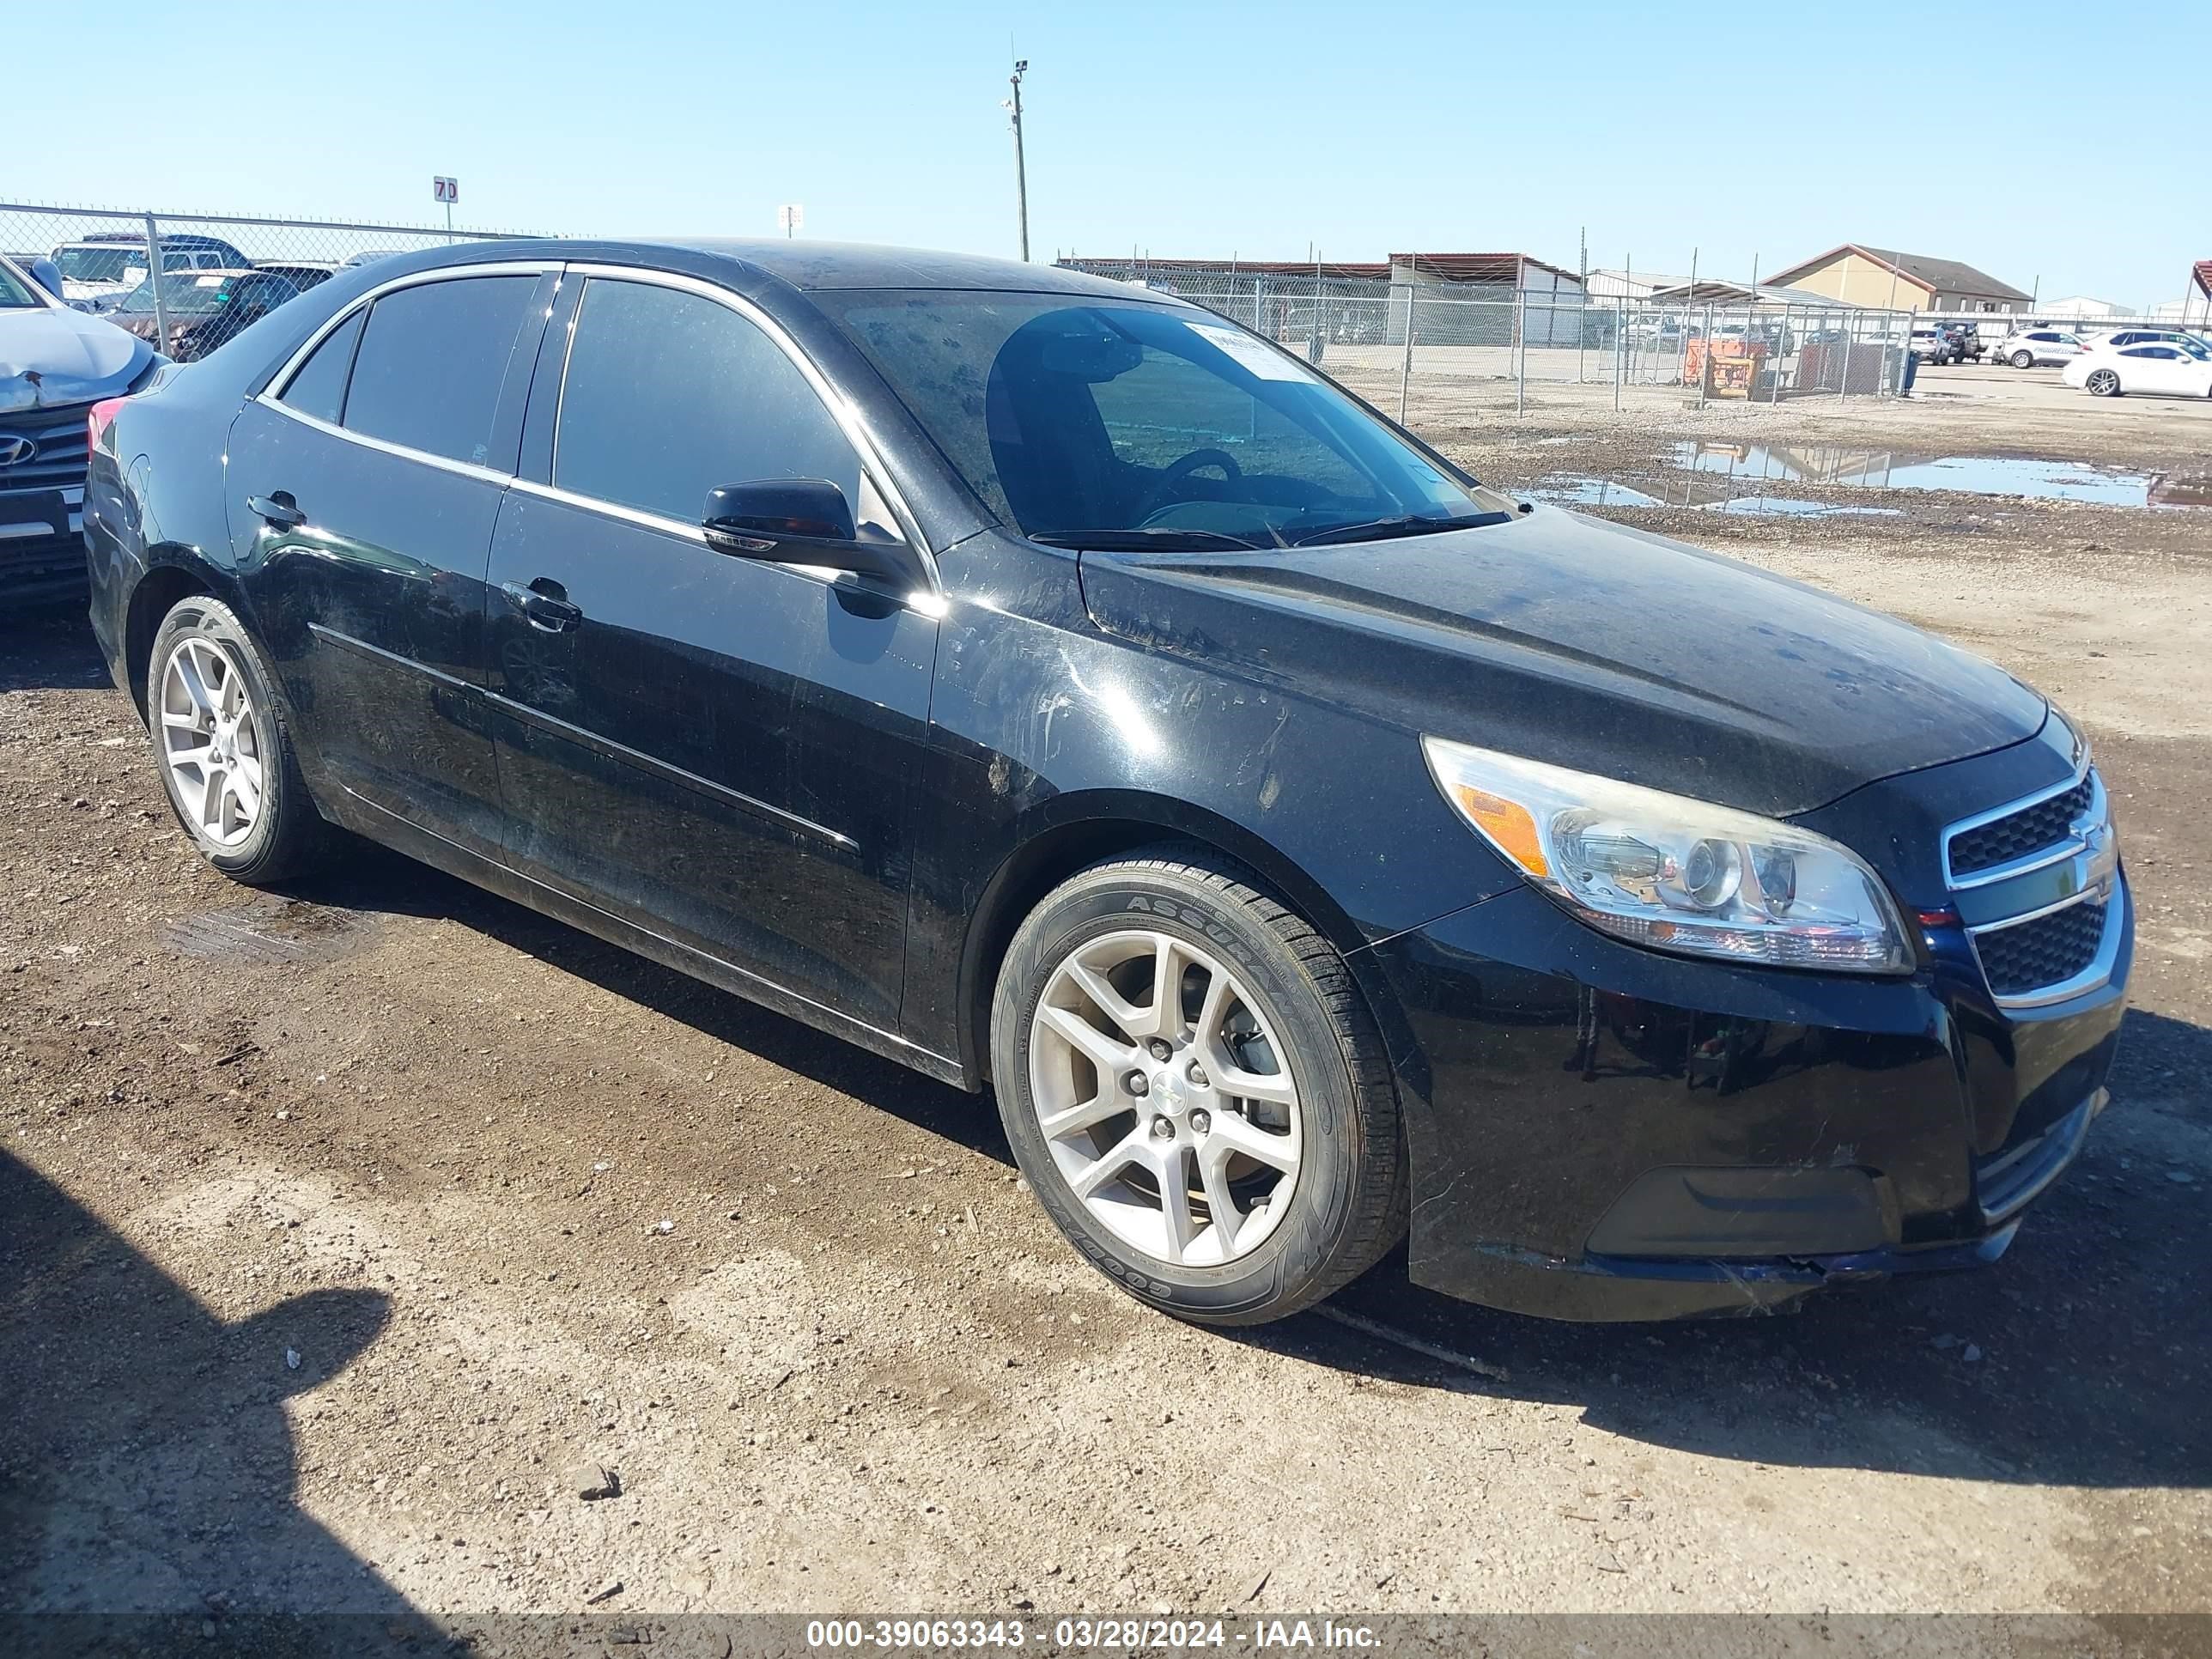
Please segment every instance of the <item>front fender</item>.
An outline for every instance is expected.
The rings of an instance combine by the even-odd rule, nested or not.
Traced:
[[[1103,850],[1177,836],[1202,840],[1253,868],[1347,954],[1506,889],[1518,879],[1463,823],[1433,785],[1415,731],[1101,633],[1085,614],[1072,557],[1003,543],[964,550],[939,642],[928,754],[918,769],[906,1019],[909,1039],[972,1060],[975,1041],[963,1018],[994,975],[1008,893],[1030,900],[1034,848],[1052,844],[1066,854],[1047,869],[1053,880]]]

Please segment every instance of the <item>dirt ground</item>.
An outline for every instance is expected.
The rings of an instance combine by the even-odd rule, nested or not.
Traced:
[[[205,869],[168,817],[140,729],[72,614],[0,621],[0,770],[15,807],[0,847],[0,1607],[474,1612],[602,1609],[1583,1611],[2212,1611],[2212,1284],[2202,1249],[2212,1159],[2212,859],[2202,816],[2212,783],[2212,514],[1791,485],[1789,494],[1900,508],[1895,516],[1761,520],[1680,507],[1618,514],[1895,611],[1988,653],[2056,696],[2091,732],[2114,794],[2140,908],[2139,954],[2115,1100],[2081,1161],[1990,1272],[1828,1297],[1789,1319],[1650,1328],[1548,1327],[1413,1291],[1393,1259],[1322,1314],[1246,1336],[1191,1329],[1138,1308],[1075,1261],[1018,1187],[989,1106],[373,848],[289,896],[252,895]],[[1563,472],[1651,482],[1682,439],[2063,458],[2185,473],[2212,454],[2212,407],[2063,394],[2052,374],[1952,369],[1911,403],[1612,410],[1559,397],[1519,416],[1425,392],[1414,422],[1502,484]],[[1394,1334],[1480,1359],[1501,1378],[1405,1346]]]

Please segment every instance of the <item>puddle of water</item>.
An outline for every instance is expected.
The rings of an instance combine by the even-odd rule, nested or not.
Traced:
[[[1956,457],[1821,446],[1744,445],[1687,441],[1674,446],[1674,464],[1694,472],[1723,475],[1731,480],[1807,483],[1879,489],[1933,490],[2128,506],[2202,504],[2211,493],[2201,478],[2171,478],[2075,461],[2017,457]]]
[[[1736,515],[1810,517],[1849,516],[1901,516],[1901,508],[1844,505],[1760,495],[1699,504],[1699,510]]]
[[[1852,506],[1754,494],[1737,495],[1701,486],[1685,487],[1680,501],[1672,501],[1613,482],[1585,476],[1553,474],[1539,480],[1524,493],[1550,505],[1642,508],[1678,506],[1735,515],[1821,517],[1850,515],[1899,515],[1901,508]]]
[[[1620,507],[1650,507],[1665,505],[1657,497],[1616,483],[1588,477],[1553,474],[1539,480],[1525,492],[1533,498],[1556,506],[1608,506]]]

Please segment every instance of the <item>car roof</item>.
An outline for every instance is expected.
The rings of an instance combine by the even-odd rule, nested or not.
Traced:
[[[1128,295],[1135,286],[1050,265],[971,254],[860,243],[710,238],[669,238],[641,241],[640,248],[668,247],[690,250],[738,263],[802,289],[944,289],[1046,291]]]
[[[696,237],[611,240],[554,238],[505,240],[408,252],[374,261],[380,282],[418,270],[499,259],[538,258],[636,264],[696,270],[712,265],[728,267],[730,276],[763,277],[802,291],[911,289],[1038,292],[1144,299],[1164,304],[1184,304],[1170,294],[1049,265],[963,253],[854,243]]]

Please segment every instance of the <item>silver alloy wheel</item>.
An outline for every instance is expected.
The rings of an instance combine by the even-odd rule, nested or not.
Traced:
[[[264,769],[259,730],[242,668],[224,645],[204,635],[188,635],[177,642],[162,670],[157,712],[163,756],[179,806],[206,840],[220,847],[235,847],[247,839],[259,818],[264,790]]]
[[[2119,383],[2117,374],[2109,369],[2100,369],[2093,372],[2087,380],[2087,386],[2093,395],[2109,396],[2118,391]]]
[[[1124,1243],[1164,1263],[1182,1267],[1217,1267],[1248,1255],[1267,1240],[1286,1214],[1303,1158],[1303,1112],[1282,1046],[1260,1004],[1213,955],[1164,933],[1124,930],[1086,942],[1058,964],[1032,1016],[1029,1060],[1032,1100],[1055,1166],[1093,1218]]]

